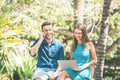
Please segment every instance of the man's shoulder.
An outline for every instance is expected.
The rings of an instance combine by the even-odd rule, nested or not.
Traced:
[[[57,39],[53,39],[55,44],[59,44],[62,45],[62,42],[61,41]]]

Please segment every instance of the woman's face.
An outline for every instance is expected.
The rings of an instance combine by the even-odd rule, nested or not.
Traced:
[[[81,41],[82,37],[82,31],[76,28],[74,31],[74,37],[75,37],[77,41]]]

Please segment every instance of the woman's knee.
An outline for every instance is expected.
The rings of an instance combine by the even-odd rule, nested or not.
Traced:
[[[62,80],[67,80],[65,79],[69,77],[70,76],[66,73],[68,72],[62,71],[59,75],[59,79]],[[67,79],[70,80],[72,79]]]

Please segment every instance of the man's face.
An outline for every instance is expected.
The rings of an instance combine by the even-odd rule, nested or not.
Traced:
[[[43,31],[45,39],[49,39],[48,40],[52,39],[53,35],[53,30],[51,25],[48,25],[43,27]]]

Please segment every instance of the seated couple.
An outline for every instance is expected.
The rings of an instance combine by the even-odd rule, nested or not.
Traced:
[[[37,53],[38,53],[38,60],[37,67],[34,71],[32,78],[32,80],[87,80],[91,80],[91,76],[90,67],[91,65],[96,64],[97,60],[95,49],[93,44],[89,39],[86,32],[86,28],[85,26],[81,24],[77,24],[74,28],[73,35],[73,43],[71,44],[70,53],[70,59],[75,60],[78,64],[80,69],[81,67],[82,69],[83,70],[75,71],[70,69],[62,70],[61,69],[57,62],[59,60],[64,60],[64,48],[61,42],[54,38],[53,35],[53,29],[52,24],[48,22],[45,22],[41,25],[42,33],[39,34],[40,38],[34,41],[34,42],[30,49],[30,55],[33,56]],[[55,79],[57,75],[58,76],[60,76],[56,79]]]

